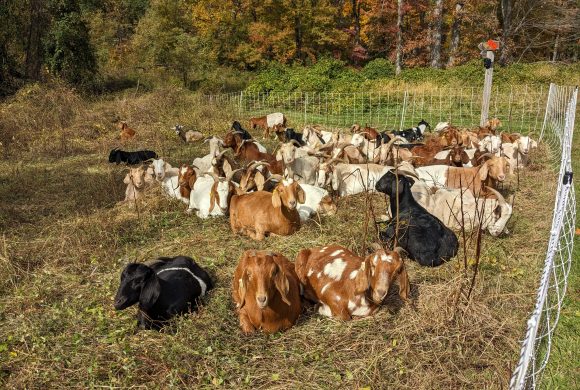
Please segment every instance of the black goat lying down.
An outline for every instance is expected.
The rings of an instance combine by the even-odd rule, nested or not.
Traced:
[[[241,136],[243,140],[247,140],[252,139],[252,137],[250,133],[241,126],[240,122],[236,121],[234,121],[231,129],[235,132],[239,133]]]
[[[399,227],[397,237],[397,245],[405,249],[408,253],[410,258],[415,260],[424,266],[438,266],[456,255],[458,250],[458,241],[456,235],[439,220],[415,201],[411,192],[411,187],[414,183],[414,179],[398,174],[398,197]],[[397,213],[397,178],[391,171],[380,178],[376,185],[376,190],[389,196],[392,219],[384,231],[380,233],[380,239],[392,247],[396,233]]]
[[[128,165],[134,165],[142,163],[152,159],[157,159],[158,155],[154,151],[146,150],[131,152],[124,151],[117,148],[110,151],[109,162],[119,164],[122,162]]]
[[[171,258],[162,257],[148,265],[144,263],[132,263],[126,266],[121,275],[121,282],[115,298],[114,304],[115,310],[122,310],[139,302],[138,326],[145,329],[154,329],[159,330],[163,324],[174,316],[185,313],[197,307],[197,299],[205,295],[213,286],[208,274],[188,256],[178,256]]]

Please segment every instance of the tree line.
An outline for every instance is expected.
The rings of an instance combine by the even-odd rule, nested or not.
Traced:
[[[261,69],[273,61],[288,64],[310,65],[325,57],[339,59],[354,67],[361,67],[373,59],[384,58],[395,64],[397,72],[406,67],[452,67],[478,56],[477,44],[490,38],[500,40],[499,62],[504,65],[516,62],[545,61],[578,61],[580,16],[578,3],[573,0],[501,0],[489,1],[467,0],[103,0],[1,0],[0,5],[0,92],[5,93],[27,80],[41,80],[55,76],[76,85],[89,85],[97,78],[127,76],[154,70],[161,77],[176,77],[187,87],[216,67],[227,67],[244,71]]]

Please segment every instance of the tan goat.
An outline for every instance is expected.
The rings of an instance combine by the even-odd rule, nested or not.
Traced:
[[[248,334],[260,329],[267,333],[272,333],[290,328],[295,323],[301,312],[300,285],[294,269],[294,265],[283,255],[266,251],[247,250],[241,256],[233,277],[232,294],[235,303],[242,331]]]
[[[290,179],[280,181],[272,193],[264,191],[260,191],[239,195],[234,195],[231,200],[230,209],[230,224],[233,232],[246,234],[253,239],[261,241],[268,235],[272,234],[279,235],[291,235],[300,228],[300,220],[297,205],[305,202],[305,193],[298,183]]]

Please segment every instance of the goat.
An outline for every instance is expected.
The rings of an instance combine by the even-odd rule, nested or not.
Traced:
[[[284,170],[284,165],[283,161],[279,161],[272,155],[268,153],[263,153],[259,151],[257,146],[253,143],[246,140],[244,140],[240,145],[237,151],[237,155],[239,155],[242,160],[248,162],[260,161],[264,161],[268,163],[268,169],[270,173],[277,174],[283,174]]]
[[[134,168],[130,167],[128,172],[123,180],[123,181],[127,186],[125,193],[125,202],[142,198],[144,196],[144,192],[151,182],[152,180],[147,173],[147,169],[143,166],[141,166]]]
[[[303,134],[301,133],[296,132],[293,128],[286,128],[284,132],[285,143],[286,142],[291,142],[291,140],[296,140],[294,141],[298,142],[299,146],[303,146],[307,145],[303,138]]]
[[[497,156],[501,156],[502,148],[502,142],[500,136],[492,135],[487,135],[481,139],[479,146],[479,151],[483,153],[490,153]]]
[[[128,165],[135,165],[143,163],[148,161],[152,159],[157,159],[158,157],[156,152],[148,150],[144,150],[131,152],[124,151],[117,148],[110,151],[109,158],[109,163],[116,163],[117,165],[122,162]]]
[[[233,276],[232,295],[239,318],[242,333],[249,334],[260,329],[266,333],[272,333],[285,330],[294,325],[301,312],[300,285],[294,269],[294,265],[285,257],[281,254],[268,251],[247,250],[241,256]]]
[[[195,210],[198,217],[204,219],[210,216],[222,216],[227,213],[230,197],[234,190],[231,179],[235,171],[233,171],[225,178],[221,178],[212,172],[203,174],[205,175],[196,179],[191,190],[189,201],[189,206],[186,212],[190,213]]]
[[[515,142],[511,143],[502,143],[502,154],[507,158],[509,165],[510,169],[510,173],[514,174],[513,173],[515,169],[524,168],[528,163],[530,150],[537,147],[537,142],[533,140],[528,136],[518,136]]]
[[[126,141],[131,139],[134,138],[134,137],[136,133],[134,129],[129,128],[126,122],[121,122],[120,127],[121,128],[120,135],[120,140],[122,141]]]
[[[301,222],[304,222],[316,214],[321,214],[332,215],[336,214],[337,209],[336,205],[330,196],[327,190],[308,184],[300,183],[300,186],[305,194],[304,203],[298,205],[298,210]]]
[[[227,133],[225,137],[222,144],[224,148],[231,148],[234,152],[235,157],[240,155],[239,150],[240,146],[245,142],[252,143],[256,146],[259,152],[263,153],[267,153],[267,149],[262,145],[250,137],[251,138],[246,138],[249,133],[242,129],[244,131],[234,131]]]
[[[363,192],[368,191],[374,192],[375,188],[375,184],[381,176],[384,168],[383,166],[376,164],[347,164],[341,163],[334,158],[328,161],[320,164],[317,185],[322,188],[330,184],[334,191],[340,196],[352,195]]]
[[[240,134],[242,140],[247,140],[252,139],[252,137],[250,133],[242,127],[240,122],[236,121],[234,121],[231,128],[231,132],[235,134]]]
[[[475,196],[479,196],[485,186],[496,188],[498,183],[504,181],[509,168],[509,163],[505,157],[494,157],[493,157],[477,167],[465,168],[461,168],[437,165],[417,168],[416,171],[419,177],[430,185],[439,188],[445,187],[452,188],[469,188]]]
[[[179,175],[180,169],[173,167],[162,159],[156,159],[152,161],[152,165],[154,172],[154,177],[156,181],[160,183],[164,191],[168,196],[182,201],[187,204],[189,201],[189,197],[185,198],[181,196],[179,181]]]
[[[451,149],[441,151],[434,156],[432,161],[427,162],[425,165],[445,165],[459,167],[463,167],[463,166],[471,163],[471,158],[466,152],[464,147],[458,145],[454,145]]]
[[[316,176],[319,164],[318,158],[308,155],[306,151],[301,150],[298,142],[294,140],[290,142],[282,144],[276,154],[276,160],[282,161],[287,172],[289,178],[297,179],[295,175],[299,176],[300,183],[315,184],[316,180]],[[302,156],[297,155],[297,152],[301,152]]]
[[[184,256],[170,258],[161,257],[151,265],[136,263],[129,263],[122,272],[120,284],[114,300],[114,306],[116,310],[123,310],[139,302],[138,322],[139,328],[160,330],[164,323],[176,315],[184,314],[191,309],[197,308],[199,298],[205,295],[209,290],[213,288],[213,284],[207,272],[197,264],[192,258]]]
[[[277,125],[281,125],[285,127],[286,125],[286,117],[281,113],[277,112],[260,117],[254,117],[249,119],[251,129],[257,129],[255,128],[260,127],[264,129],[263,137],[264,139],[269,138],[269,133],[271,128],[273,128]]]
[[[390,132],[394,135],[403,137],[409,142],[419,141],[424,138],[424,134],[427,129],[431,130],[430,126],[423,118],[417,126],[412,128],[399,131],[394,131]]]
[[[234,195],[231,200],[230,209],[230,223],[232,231],[236,234],[240,233],[248,235],[252,239],[260,241],[270,234],[283,235],[290,235],[300,229],[300,218],[296,204],[305,202],[305,195],[304,191],[297,182],[290,179],[280,181],[273,192],[259,191],[241,195]]]
[[[203,134],[201,132],[197,131],[190,130],[186,132],[183,126],[178,124],[176,124],[173,129],[176,133],[182,140],[185,143],[190,143],[198,141],[204,138]]]
[[[489,196],[476,199],[470,191],[459,189],[438,189],[432,196],[431,208],[426,209],[439,219],[448,227],[455,230],[461,230],[463,226],[466,232],[469,232],[476,228],[489,231],[492,236],[499,236],[505,229],[506,224],[510,218],[513,211],[512,207],[499,192],[487,186]]]
[[[456,235],[438,219],[431,214],[414,200],[411,190],[414,180],[408,177],[387,172],[377,183],[376,190],[389,196],[391,214],[393,218],[379,235],[383,242],[399,246],[406,250],[410,258],[425,266],[438,266],[456,255],[458,250],[458,241]]]
[[[298,254],[295,263],[296,274],[304,288],[305,299],[320,303],[318,310],[319,314],[344,320],[350,320],[353,316],[362,317],[372,315],[379,307],[387,295],[389,288],[397,278],[399,282],[399,294],[403,300],[408,300],[409,288],[408,277],[404,262],[398,252],[399,248],[394,251],[386,252],[382,249],[364,258],[358,256],[344,247],[337,245],[327,246],[301,250]]]
[[[333,133],[326,131],[321,130],[315,126],[306,126],[303,130],[303,138],[308,146],[313,147],[311,148],[316,148],[325,144],[329,143],[333,138]]]
[[[197,173],[194,168],[198,168],[195,166],[180,165],[178,176],[178,181],[180,197],[186,203],[190,203],[190,196],[195,184],[197,177]]]
[[[220,151],[220,145],[225,146],[223,141],[217,137],[213,136],[205,139],[204,143],[209,142],[209,152],[206,156],[195,158],[192,163],[198,168],[200,172],[207,172],[213,170],[212,163],[215,157],[219,155]]]
[[[364,128],[357,124],[354,124],[351,128],[351,132],[354,133],[359,133],[363,135],[365,139],[369,141],[373,141],[380,142],[381,137],[379,133],[376,129],[367,126],[366,124]]]

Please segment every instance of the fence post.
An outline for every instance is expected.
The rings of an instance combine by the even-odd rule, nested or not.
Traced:
[[[486,60],[490,60],[486,64],[485,79],[484,84],[482,106],[480,122],[480,126],[484,125],[488,118],[490,98],[492,85],[493,73],[494,52],[491,50],[486,50]]]
[[[545,114],[545,115],[538,143],[542,141],[547,122],[548,113],[550,106],[551,106],[554,93],[555,84],[551,83],[549,88]]]
[[[307,115],[308,97],[308,92],[305,93],[304,106],[304,125],[306,125],[307,121]]]
[[[401,116],[399,130],[400,131],[402,130],[405,116],[407,103],[408,97],[408,90],[405,90],[404,95],[403,106],[401,110]]]

